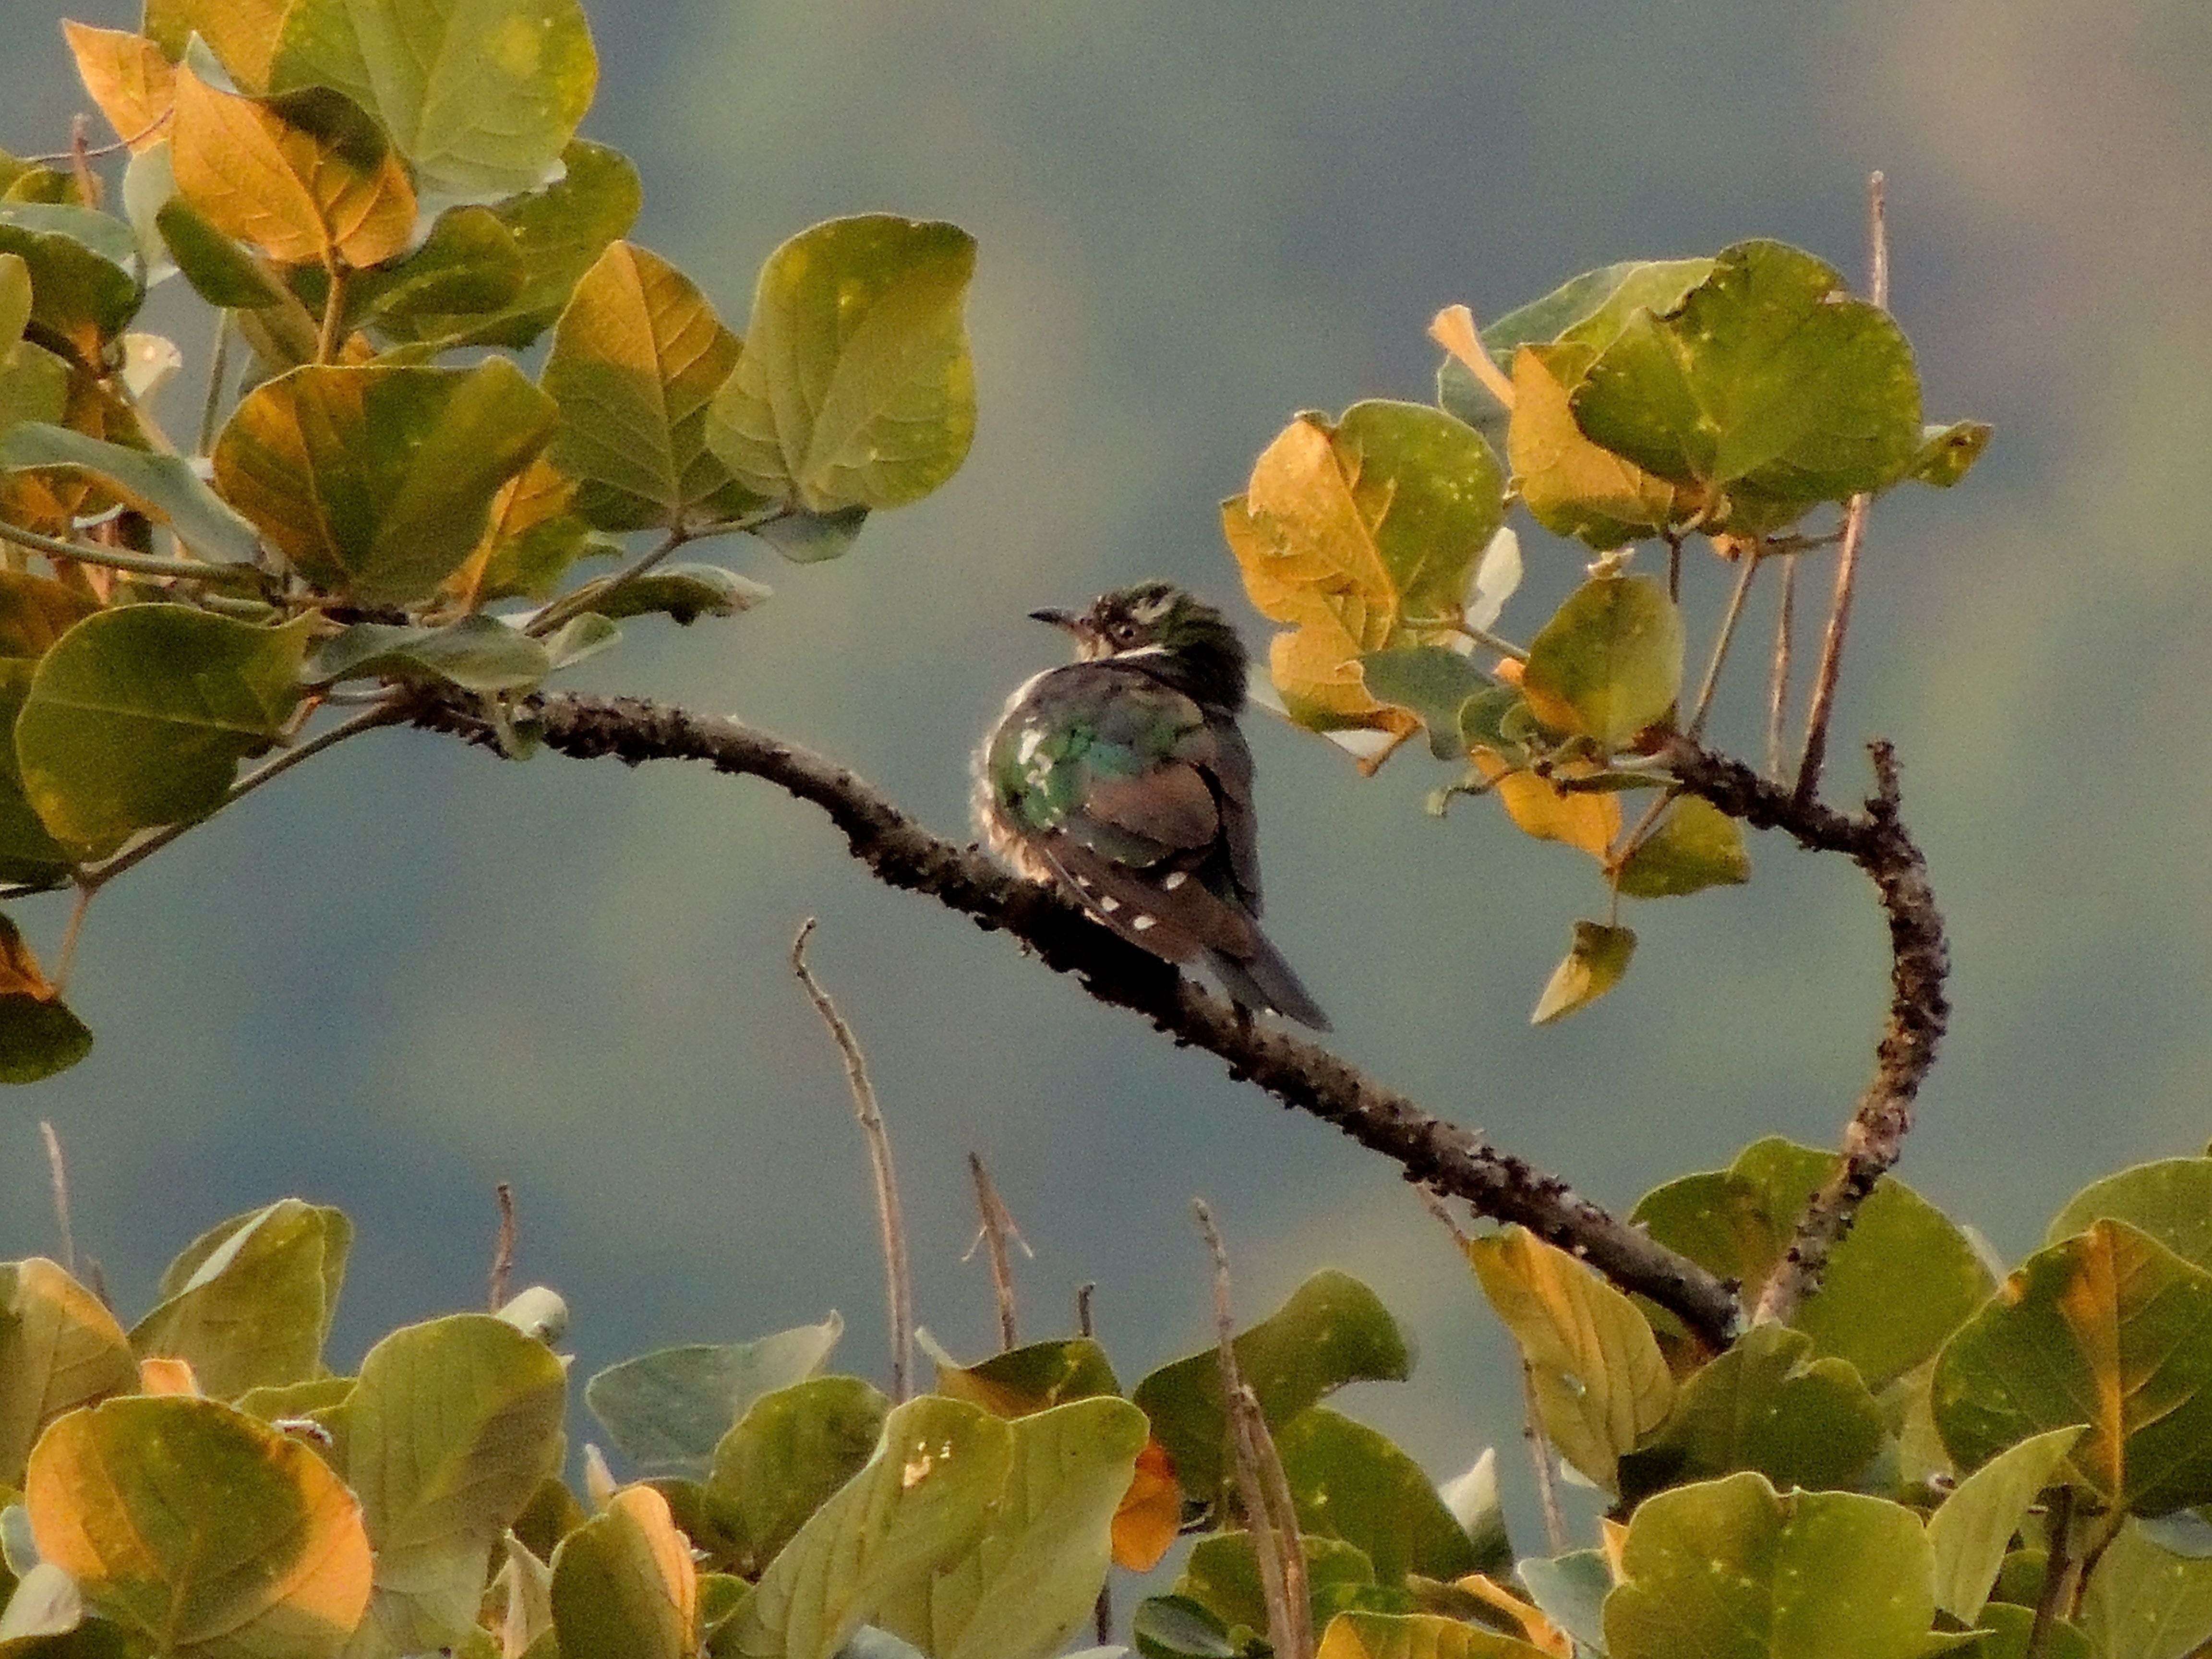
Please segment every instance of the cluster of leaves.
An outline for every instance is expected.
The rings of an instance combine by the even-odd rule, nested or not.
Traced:
[[[599,1372],[581,1391],[631,1481],[586,1448],[580,1494],[565,1483],[566,1308],[547,1290],[395,1331],[343,1376],[322,1359],[351,1234],[340,1213],[291,1199],[213,1228],[171,1264],[153,1310],[126,1332],[100,1299],[48,1260],[0,1265],[0,1655],[15,1659],[116,1659],[188,1652],[209,1659],[376,1659],[441,1648],[477,1659],[769,1656],[810,1659],[1046,1659],[1088,1622],[1110,1564],[1144,1572],[1196,1531],[1173,1589],[1134,1608],[1130,1639],[1149,1659],[1265,1659],[1266,1590],[1240,1503],[1217,1349],[1163,1364],[1124,1394],[1103,1347],[1087,1336],[1034,1343],[963,1366],[939,1352],[933,1393],[896,1405],[865,1379],[826,1370],[843,1329],[836,1317],[750,1342],[662,1349]],[[1524,1357],[1534,1413],[1556,1456],[1613,1503],[1595,1547],[1516,1559],[1499,1506],[1494,1451],[1442,1489],[1390,1441],[1322,1402],[1344,1384],[1409,1375],[1406,1336],[1367,1286],[1325,1271],[1232,1343],[1294,1510],[1320,1659],[1828,1655],[1856,1659],[2029,1653],[2063,1659],[2185,1659],[2212,1638],[2212,1157],[2129,1169],[2083,1190],[2051,1222],[2047,1243],[2002,1279],[1973,1238],[1904,1186],[1885,1181],[1790,1323],[1756,1327],[1718,1357],[1565,1253],[1515,1228],[1463,1242],[1476,1278]],[[1781,1260],[1802,1194],[1826,1173],[1827,1156],[1773,1139],[1647,1194],[1635,1215],[1657,1237],[1754,1291]]]
[[[386,720],[418,687],[480,699],[520,754],[529,738],[501,717],[510,700],[616,640],[623,619],[735,615],[767,591],[722,566],[667,562],[687,543],[742,531],[802,562],[842,553],[871,512],[916,501],[954,473],[972,440],[975,401],[963,313],[975,246],[957,227],[877,216],[829,222],[785,242],[763,265],[742,341],[683,273],[626,239],[642,200],[636,172],[619,153],[574,137],[596,80],[592,42],[577,0],[495,0],[460,9],[386,0],[151,0],[140,33],[66,26],[82,81],[130,153],[113,213],[85,151],[66,170],[6,161],[0,240],[0,896],[72,884],[88,899],[111,877],[283,767]],[[75,1062],[92,1041],[26,942],[0,915],[0,1081],[28,1082]],[[128,331],[150,287],[181,280],[216,313],[215,354],[196,441],[164,432],[153,404],[183,356],[171,342]],[[516,358],[550,335],[534,381]]]
[[[1581,276],[1479,334],[1463,307],[1440,315],[1434,332],[1447,349],[1436,405],[1364,401],[1334,420],[1303,413],[1259,456],[1245,493],[1224,504],[1224,532],[1256,608],[1286,626],[1270,647],[1273,683],[1291,720],[1339,739],[1370,773],[1415,732],[1464,775],[1431,799],[1439,813],[1455,795],[1494,793],[1518,830],[1577,848],[1597,861],[1609,891],[1605,919],[1576,922],[1572,947],[1534,1011],[1540,1023],[1583,1008],[1620,980],[1636,939],[1619,921],[1619,899],[1678,896],[1749,878],[1741,827],[1704,800],[1679,793],[1660,761],[1669,735],[1699,731],[1754,572],[1835,540],[1805,527],[1814,511],[1911,480],[1947,486],[1963,477],[1990,435],[1978,422],[1923,427],[1918,379],[1906,338],[1885,310],[1850,296],[1838,271],[1806,252],[1772,241],[1749,241],[1707,258],[1619,264]],[[1516,501],[1540,528],[1597,551],[1589,578],[1522,647],[1492,631],[1522,576],[1520,544],[1505,515]],[[1703,686],[1686,699],[1680,559],[1693,534],[1738,574]],[[1638,543],[1662,544],[1670,556],[1665,580],[1629,568]]]

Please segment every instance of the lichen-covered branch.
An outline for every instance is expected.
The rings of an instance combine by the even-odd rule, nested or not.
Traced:
[[[1893,750],[1885,742],[1869,745],[1877,787],[1861,814],[1845,814],[1759,775],[1746,766],[1678,738],[1661,757],[1687,788],[1722,811],[1756,827],[1783,830],[1808,849],[1846,855],[1875,882],[1887,921],[1892,946],[1892,1000],[1873,1078],[1856,1106],[1836,1171],[1808,1204],[1789,1249],[1761,1294],[1754,1318],[1760,1322],[1784,1321],[1816,1288],[1831,1252],[1849,1231],[1859,1206],[1900,1157],[1920,1086],[1932,1066],[1950,1013],[1945,991],[1949,957],[1942,921],[1929,885],[1924,858],[1899,818],[1899,779]]]
[[[1576,1193],[1566,1182],[1491,1146],[1481,1135],[1438,1118],[1316,1043],[1252,1020],[1161,961],[1100,927],[1050,888],[1012,874],[979,851],[933,836],[854,774],[823,757],[738,722],[641,700],[548,693],[523,701],[514,714],[550,750],[578,759],[696,760],[729,774],[757,776],[822,809],[846,836],[854,855],[885,884],[937,899],[987,928],[1012,934],[1054,970],[1075,975],[1096,999],[1138,1012],[1178,1043],[1215,1054],[1232,1075],[1332,1124],[1360,1145],[1397,1163],[1407,1178],[1466,1200],[1480,1214],[1520,1224],[1587,1261],[1613,1282],[1668,1307],[1715,1348],[1727,1344],[1742,1322],[1731,1287]],[[496,736],[469,698],[422,692],[405,716],[415,725],[491,745]]]

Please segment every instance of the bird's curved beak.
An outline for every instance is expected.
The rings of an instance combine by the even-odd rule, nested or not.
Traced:
[[[1047,608],[1028,612],[1030,618],[1072,633],[1077,630],[1078,618],[1074,614],[1060,609]]]

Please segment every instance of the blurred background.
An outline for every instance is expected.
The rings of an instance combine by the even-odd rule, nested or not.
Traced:
[[[1887,173],[1897,312],[1918,351],[1929,418],[1994,421],[1996,445],[1958,491],[1904,490],[1876,509],[1830,770],[1833,796],[1863,790],[1863,738],[1893,737],[1954,944],[1955,1021],[1900,1173],[2016,1260],[2076,1186],[2123,1164],[2203,1147],[2212,976],[2203,507],[2212,421],[2212,9],[2179,0],[1667,4],[933,0],[599,0],[600,101],[585,131],[634,155],[647,185],[639,239],[681,264],[741,330],[759,260],[812,221],[866,209],[957,220],[981,243],[971,309],[982,421],[966,471],[922,507],[878,517],[842,562],[800,569],[748,543],[708,550],[777,586],[769,607],[687,631],[640,623],[587,682],[735,713],[843,759],[939,830],[964,834],[969,751],[1012,686],[1059,653],[1024,611],[1160,573],[1243,606],[1215,512],[1295,410],[1432,392],[1431,313],[1458,301],[1489,319],[1592,265],[1778,235],[1863,276],[1864,176]],[[1413,1382],[1344,1398],[1445,1478],[1518,1430],[1510,1352],[1462,1263],[1391,1170],[936,908],[872,884],[818,815],[752,781],[542,758],[520,766],[406,732],[373,735],[253,797],[114,887],[92,912],[71,993],[100,1042],[74,1073],[0,1097],[0,1259],[55,1248],[36,1121],[52,1119],[70,1154],[77,1234],[134,1318],[167,1257],[213,1221],[290,1193],[346,1207],[360,1231],[333,1361],[397,1323],[481,1301],[501,1179],[520,1196],[521,1281],[566,1293],[580,1373],[659,1344],[745,1339],[842,1310],[844,1368],[883,1372],[883,1303],[866,1171],[836,1059],[785,964],[801,918],[822,917],[812,962],[866,1042],[899,1158],[924,1322],[960,1356],[995,1340],[963,1159],[981,1152],[1036,1255],[1019,1266],[1024,1336],[1064,1332],[1084,1280],[1125,1382],[1206,1340],[1206,1279],[1188,1200],[1202,1194],[1223,1219],[1248,1317],[1327,1264],[1375,1283],[1424,1349]],[[1632,907],[1644,944],[1625,988],[1565,1027],[1532,1030],[1527,1012],[1598,886],[1585,860],[1513,835],[1486,803],[1425,817],[1441,769],[1410,751],[1368,783],[1329,744],[1255,715],[1272,933],[1334,1016],[1344,1053],[1613,1206],[1770,1133],[1830,1146],[1867,1076],[1887,992],[1881,917],[1856,872],[1758,837],[1751,888]],[[7,0],[0,144],[56,149],[82,106],[49,4]],[[1501,626],[1524,639],[1578,576],[1582,556],[1522,525],[1530,580]],[[1701,659],[1723,579],[1693,566],[1692,655]],[[1739,664],[1731,741],[1755,732],[1759,651]],[[42,900],[21,918],[51,953],[65,907]],[[1525,1460],[1508,1448],[1514,1510],[1528,1534]],[[86,21],[135,25],[112,0],[84,0]]]

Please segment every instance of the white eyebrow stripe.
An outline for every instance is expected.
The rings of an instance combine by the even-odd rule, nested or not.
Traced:
[[[1113,653],[1117,659],[1125,659],[1144,657],[1163,656],[1168,653],[1168,648],[1164,644],[1154,643],[1133,649],[1120,651]]]

